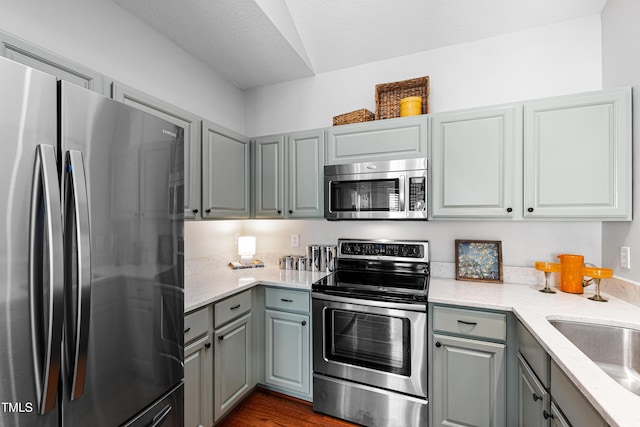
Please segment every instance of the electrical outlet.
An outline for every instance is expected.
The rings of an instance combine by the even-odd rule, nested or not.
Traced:
[[[622,268],[629,269],[631,268],[630,251],[630,247],[624,246],[623,245],[620,249],[620,265]]]
[[[290,240],[291,242],[291,246],[294,247],[299,247],[300,243],[299,242],[300,235],[298,234],[291,234]]]

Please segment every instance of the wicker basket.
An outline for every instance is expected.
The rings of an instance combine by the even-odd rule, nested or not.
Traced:
[[[355,123],[365,122],[374,120],[375,116],[372,112],[366,109],[361,109],[333,117],[333,126]]]
[[[375,119],[378,120],[400,117],[400,99],[412,96],[422,96],[422,114],[429,114],[429,76],[407,80],[376,85],[375,93],[376,101],[376,110]]]

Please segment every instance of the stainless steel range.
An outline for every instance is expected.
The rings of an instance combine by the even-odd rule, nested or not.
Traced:
[[[313,284],[312,291],[314,392],[313,407],[316,411],[368,426],[407,426],[428,425],[427,372],[427,300],[429,276],[429,246],[425,241],[352,240],[342,238],[338,243],[336,272]]]

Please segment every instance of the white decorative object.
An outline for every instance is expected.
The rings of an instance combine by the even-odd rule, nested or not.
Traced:
[[[253,257],[256,252],[256,236],[239,236],[238,239],[238,253],[240,256],[240,260],[241,264],[247,265],[253,263]]]

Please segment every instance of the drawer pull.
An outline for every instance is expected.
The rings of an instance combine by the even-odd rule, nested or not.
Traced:
[[[189,332],[191,329],[189,326],[188,328],[184,330],[184,332],[185,334]]]
[[[290,303],[294,301],[291,299],[281,298],[281,301],[284,302]]]
[[[239,308],[240,308],[241,304],[238,304],[238,305],[231,307],[230,306],[230,310],[235,310]]]
[[[477,326],[477,322],[469,322],[461,320],[458,320],[458,323],[470,326]]]
[[[543,414],[544,418],[547,419],[552,418],[552,419],[554,418],[553,414],[549,413],[545,410],[544,409]]]
[[[541,396],[537,396],[534,392],[533,394],[533,398],[534,402],[538,400],[542,400],[542,397]]]

